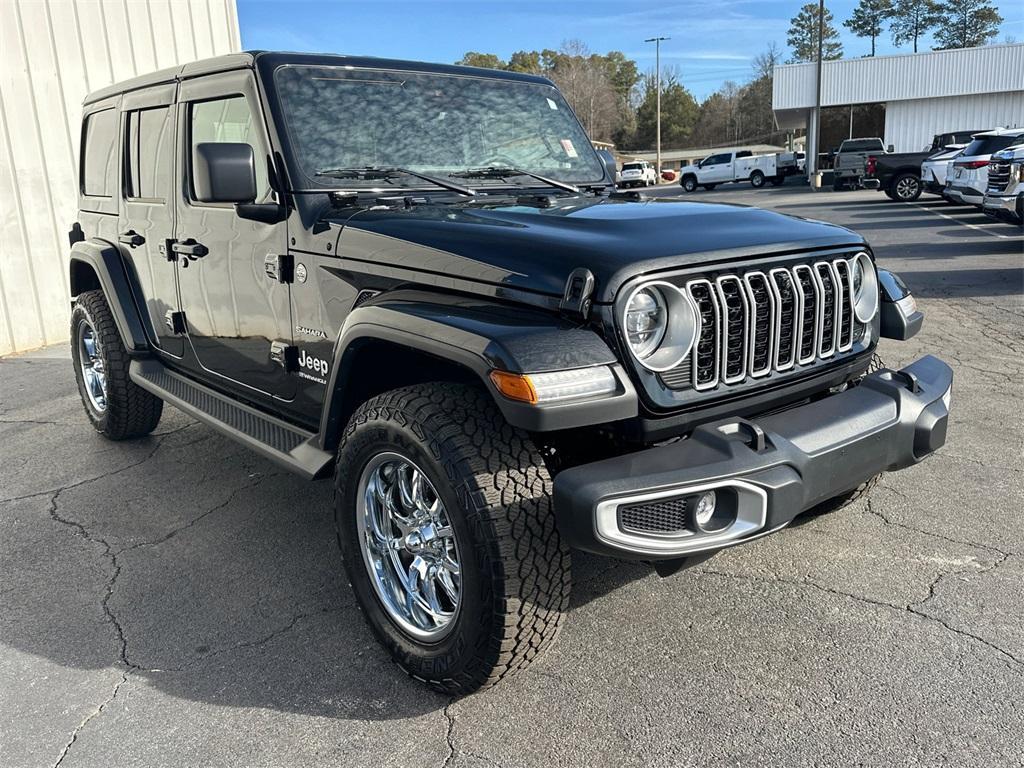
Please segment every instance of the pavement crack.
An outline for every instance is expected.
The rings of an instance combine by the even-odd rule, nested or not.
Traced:
[[[448,752],[443,763],[444,768],[450,765],[456,756],[457,750],[454,738],[455,717],[451,710],[457,699],[452,695],[442,711],[447,723],[445,736]]]
[[[56,761],[53,765],[53,768],[58,768],[63,762],[72,748],[81,732],[88,724],[102,713],[107,706],[115,700],[120,689],[127,681],[133,671],[129,670],[122,673],[121,679],[116,683],[110,695],[82,720],[79,724],[72,732],[70,738],[61,750]]]
[[[703,568],[700,572],[707,574],[744,582],[769,585],[784,584],[802,588],[811,588],[818,591],[874,606],[886,608],[903,613],[908,613],[939,625],[951,633],[976,641],[1024,669],[1024,660],[996,644],[970,632],[953,626],[941,618],[920,611],[917,606],[921,603],[916,603],[904,606],[874,599],[836,589],[808,579],[798,580],[779,578],[767,578],[736,574]],[[933,593],[935,587],[942,577],[941,576],[931,585],[930,592]],[[927,596],[922,603],[928,600]]]
[[[875,508],[873,499],[869,496],[864,507],[865,512],[879,518],[887,525],[904,529],[912,532],[942,540],[951,543],[988,551],[1001,557],[997,565],[1001,563],[1009,553],[992,546],[971,541],[951,537],[892,520],[884,513]],[[888,485],[880,484],[880,487],[893,493],[906,501],[911,501],[906,495]]]

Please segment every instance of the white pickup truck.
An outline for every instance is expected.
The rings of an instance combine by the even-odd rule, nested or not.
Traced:
[[[753,155],[752,151],[743,150],[718,153],[708,156],[694,165],[682,166],[680,184],[685,191],[692,192],[699,186],[709,190],[722,183],[733,183],[749,180],[752,187],[761,188],[767,182],[777,185],[782,183],[783,177],[777,170],[777,158],[776,154],[764,155]]]

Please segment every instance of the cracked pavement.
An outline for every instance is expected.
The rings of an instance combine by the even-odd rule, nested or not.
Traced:
[[[91,432],[81,408],[64,347],[0,361],[0,766],[342,766],[841,765],[1024,765],[1024,357],[1024,258],[1019,231],[925,197],[916,205],[899,205],[874,192],[818,194],[787,187],[757,192],[722,188],[693,198],[754,204],[850,226],[869,236],[883,265],[901,272],[928,314],[923,333],[908,343],[882,342],[880,353],[894,367],[928,352],[950,361],[956,373],[949,441],[940,453],[910,470],[887,475],[868,498],[832,515],[803,518],[782,533],[730,550],[664,580],[644,566],[576,555],[573,605],[556,647],[527,672],[490,691],[457,700],[438,695],[403,676],[377,645],[355,608],[336,553],[328,483],[306,484],[168,407],[155,435],[134,443],[108,444]],[[974,230],[932,215],[930,207],[982,228]]]

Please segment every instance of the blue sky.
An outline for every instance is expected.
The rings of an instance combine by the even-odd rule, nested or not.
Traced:
[[[699,98],[705,98],[726,80],[745,81],[751,73],[751,59],[773,40],[784,49],[789,21],[803,3],[798,0],[718,0],[714,2],[656,2],[645,0],[551,0],[547,2],[479,0],[319,0],[237,0],[243,46],[247,48],[345,53],[452,63],[468,50],[496,53],[506,59],[513,51],[557,48],[565,39],[580,38],[594,51],[622,50],[645,70],[654,67],[654,47],[642,40],[659,34],[673,38],[662,44],[662,64],[677,66],[685,84]],[[847,57],[869,53],[871,40],[853,37],[841,24],[856,4],[856,0],[832,0],[827,4],[836,18]],[[1005,20],[999,37],[1024,41],[1024,2],[999,0],[996,4]],[[879,54],[901,52],[890,44],[887,33],[880,41]]]

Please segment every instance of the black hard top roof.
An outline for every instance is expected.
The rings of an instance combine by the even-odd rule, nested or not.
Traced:
[[[252,51],[222,55],[164,69],[113,84],[90,93],[84,100],[85,104],[102,100],[119,94],[152,86],[228,70],[258,66],[265,72],[284,64],[314,65],[440,73],[514,80],[550,84],[546,78],[534,75],[482,68],[371,57],[326,54]]]

